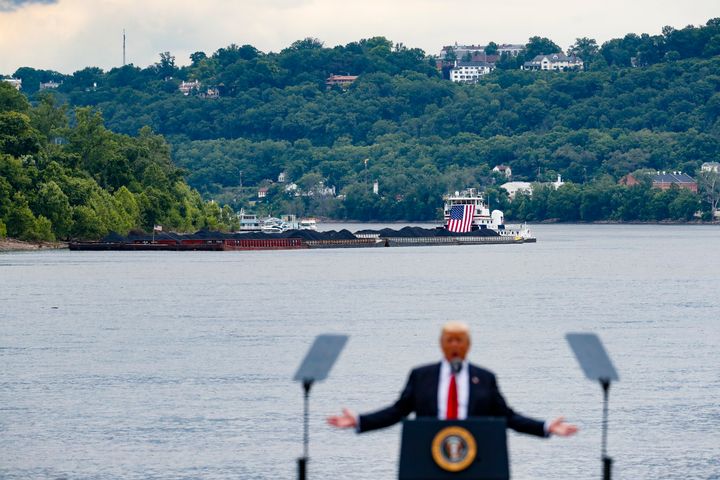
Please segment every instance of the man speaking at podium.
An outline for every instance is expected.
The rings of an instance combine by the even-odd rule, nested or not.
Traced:
[[[564,421],[563,416],[547,422],[535,420],[518,414],[508,407],[497,385],[494,374],[489,371],[468,363],[466,356],[471,344],[468,324],[460,322],[449,322],[443,326],[440,342],[444,357],[442,362],[419,367],[413,370],[400,397],[393,405],[375,412],[358,416],[348,409],[343,409],[343,414],[327,418],[329,424],[339,428],[355,428],[359,433],[392,426],[413,412],[419,417],[431,417],[443,420],[463,420],[470,417],[485,416],[505,417],[508,427],[519,432],[545,437],[550,435],[569,436],[578,431],[577,427]]]

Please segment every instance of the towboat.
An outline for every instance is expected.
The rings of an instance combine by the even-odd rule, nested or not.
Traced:
[[[486,229],[492,230],[502,237],[512,237],[525,242],[536,242],[535,238],[526,224],[515,226],[507,226],[504,222],[504,213],[497,209],[491,211],[482,194],[472,187],[462,191],[458,191],[444,196],[444,224],[442,228],[456,232],[481,230]]]

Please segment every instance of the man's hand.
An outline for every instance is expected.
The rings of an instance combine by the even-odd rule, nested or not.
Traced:
[[[564,436],[570,436],[574,434],[578,431],[578,426],[564,422],[564,417],[559,417],[550,422],[548,429],[548,433],[553,435]]]
[[[338,428],[355,428],[357,424],[356,416],[354,412],[346,408],[343,408],[342,415],[336,416],[331,416],[327,418],[327,423]]]

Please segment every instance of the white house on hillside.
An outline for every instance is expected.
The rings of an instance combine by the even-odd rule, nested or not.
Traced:
[[[706,162],[702,164],[701,169],[702,172],[711,172],[720,173],[720,163],[716,162]]]
[[[2,81],[6,82],[13,86],[17,91],[21,90],[22,84],[22,79],[8,78],[2,78]]]
[[[49,89],[58,89],[61,84],[52,80],[48,82],[41,82],[39,85],[39,90],[41,91]]]
[[[496,165],[492,170],[493,172],[497,172],[503,174],[507,179],[511,178],[512,174],[512,169],[508,166],[504,165],[500,164],[502,165]]]
[[[514,181],[516,182],[508,182],[501,185],[500,188],[505,189],[508,193],[509,199],[513,200],[517,193],[532,195],[533,191],[532,183],[528,182]],[[540,185],[552,186],[556,190],[565,184],[560,175],[558,175],[556,181],[539,184]]]
[[[450,71],[450,78],[452,82],[467,83],[476,83],[480,77],[490,73],[494,68],[491,64],[483,61],[474,61],[468,62],[456,61],[454,66]]]
[[[532,184],[529,182],[523,182],[518,181],[514,182],[508,182],[500,186],[500,188],[505,189],[508,193],[510,200],[513,200],[518,192],[522,194],[532,195]]]
[[[497,51],[498,55],[508,54],[515,57],[522,51],[525,49],[525,46],[521,44],[502,44],[498,46]]]
[[[583,63],[582,59],[573,55],[569,56],[562,53],[553,53],[555,54],[543,55],[538,55],[530,61],[523,64],[522,69],[527,70],[563,71],[580,69],[583,67]]]
[[[178,88],[178,89],[183,95],[188,96],[192,90],[199,90],[201,85],[198,79],[191,82],[182,81]]]
[[[449,46],[444,46],[441,50],[439,56],[440,59],[447,59],[450,55],[457,59],[461,59],[465,57],[476,57],[485,54],[487,46],[483,45],[460,45],[456,44]],[[526,47],[521,44],[502,44],[498,46],[496,55],[499,57],[503,54],[508,54],[513,56],[517,56]]]

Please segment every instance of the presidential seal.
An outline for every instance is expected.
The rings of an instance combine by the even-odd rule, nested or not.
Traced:
[[[464,428],[457,426],[450,426],[439,431],[435,436],[433,440],[431,450],[433,459],[438,466],[444,470],[452,472],[456,472],[461,471],[469,467],[475,459],[477,452],[477,448],[475,440],[471,433]]]

